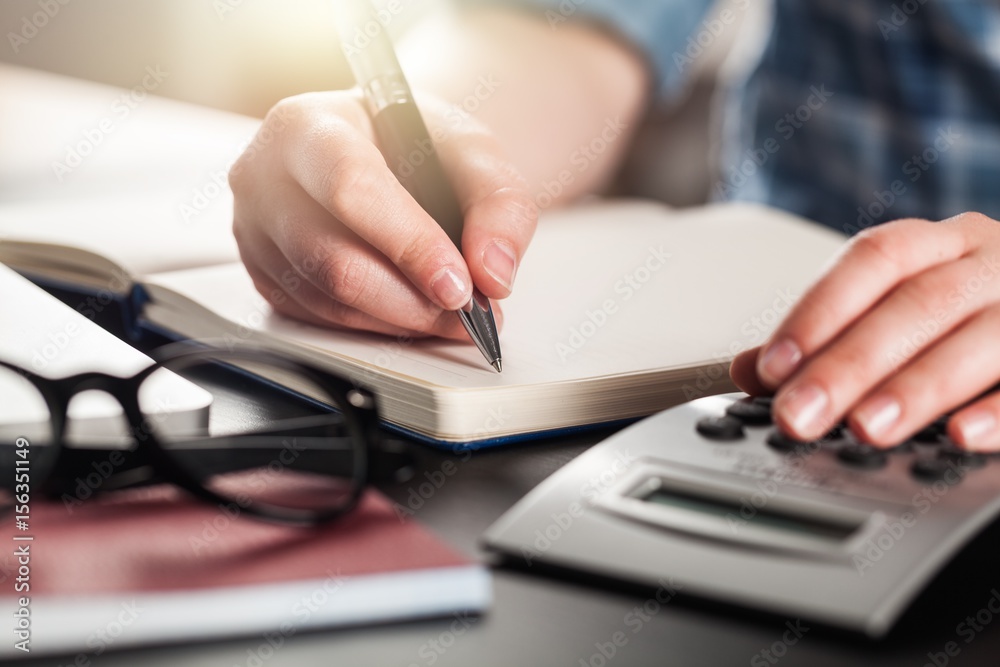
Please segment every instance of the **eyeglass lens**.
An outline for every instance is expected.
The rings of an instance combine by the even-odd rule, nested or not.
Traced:
[[[336,396],[304,373],[272,363],[221,356],[216,357],[180,358],[167,363],[143,382],[137,395],[144,420],[139,438],[150,432],[175,464],[210,491],[242,507],[253,506],[262,511],[279,508],[325,512],[336,511],[351,502],[363,480],[359,478],[359,467],[365,454],[364,437],[357,425],[343,415],[344,407]],[[209,406],[181,408],[170,401],[171,383],[177,380],[173,372],[196,384],[208,379],[214,394],[207,399]],[[240,403],[239,418],[226,419],[222,406],[227,401]]]

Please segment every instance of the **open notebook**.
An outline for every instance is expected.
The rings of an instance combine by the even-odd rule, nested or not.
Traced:
[[[161,173],[156,188],[115,194],[108,187],[89,197],[29,198],[0,203],[0,260],[35,278],[73,286],[81,291],[80,310],[116,295],[130,302],[135,334],[152,328],[176,336],[260,341],[289,354],[299,355],[377,390],[388,423],[427,441],[452,446],[492,444],[570,428],[639,417],[694,397],[731,390],[726,368],[735,351],[759,344],[842,244],[844,237],[785,213],[749,204],[718,205],[684,212],[645,201],[609,201],[546,213],[519,271],[514,295],[503,303],[505,327],[501,334],[504,373],[493,372],[473,345],[437,340],[411,340],[318,328],[277,316],[255,291],[239,261],[230,231],[231,197],[222,191],[193,217],[181,205],[211,188],[211,174],[225,168],[248,138],[253,121],[152,98],[129,123],[130,142],[111,139],[80,176],[96,183],[119,178],[125,165],[149,165],[149,147],[164,144],[162,136],[198,150],[196,157],[165,144],[160,149],[174,167]],[[25,119],[57,82],[42,78],[37,98],[12,101]],[[41,128],[37,141],[47,141]]]

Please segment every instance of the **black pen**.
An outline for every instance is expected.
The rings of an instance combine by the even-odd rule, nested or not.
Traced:
[[[391,170],[417,202],[441,227],[460,251],[463,225],[462,211],[402,71],[385,27],[373,10],[369,0],[333,0],[339,12],[338,24],[343,50],[359,87],[363,92],[381,150]],[[500,346],[490,301],[473,286],[472,298],[468,304],[457,312],[470,336],[490,364],[499,372],[502,368]]]

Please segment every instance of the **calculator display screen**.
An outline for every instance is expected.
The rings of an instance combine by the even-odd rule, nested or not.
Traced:
[[[756,508],[751,505],[665,487],[660,487],[640,499],[653,504],[670,507],[694,515],[700,515],[709,520],[727,520],[735,533],[744,525],[835,542],[841,542],[847,539],[861,526],[857,522],[835,522],[822,518],[811,517],[804,514],[776,511],[765,506]]]

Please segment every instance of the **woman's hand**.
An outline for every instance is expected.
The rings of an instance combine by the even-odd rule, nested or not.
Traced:
[[[268,114],[256,138],[232,168],[229,180],[235,196],[234,230],[243,261],[257,289],[280,313],[322,325],[361,329],[396,335],[431,334],[468,340],[458,318],[450,313],[469,302],[474,284],[487,296],[498,300],[510,295],[518,264],[534,232],[538,213],[519,173],[504,157],[494,137],[468,116],[435,99],[422,104],[422,111],[466,217],[461,252],[397,181],[376,145],[372,126],[359,96],[352,91],[306,94],[282,101]],[[495,308],[499,325],[502,314]]]
[[[883,446],[899,443],[943,413],[959,408],[948,422],[948,434],[958,445],[975,450],[1000,450],[1000,391],[982,395],[1000,382],[1000,223],[978,213],[966,213],[939,223],[908,219],[867,230],[855,237],[830,271],[805,295],[764,346],[743,353],[734,360],[731,373],[738,386],[751,393],[775,392],[775,420],[788,434],[803,440],[818,439],[843,418],[861,439]]]

